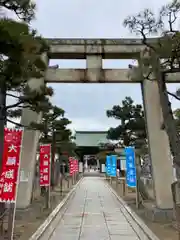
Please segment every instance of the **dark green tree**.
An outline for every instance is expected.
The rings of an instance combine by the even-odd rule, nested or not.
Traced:
[[[40,143],[50,143],[52,146],[52,165],[51,163],[52,169],[52,175],[51,173],[52,179],[52,186],[54,182],[54,178],[55,164],[54,159],[55,161],[55,154],[59,154],[59,157],[63,155],[63,152],[71,152],[74,146],[72,140],[72,132],[67,128],[71,121],[64,117],[65,111],[62,109],[56,106],[51,106],[53,107],[48,110],[50,111],[44,111],[43,114],[41,122],[39,124],[35,123],[32,123],[32,127],[35,129],[39,129],[41,132]]]
[[[51,96],[53,93],[52,89],[45,86],[42,81],[47,66],[45,62],[42,58],[42,54],[48,51],[48,46],[44,40],[29,26],[29,22],[34,18],[35,12],[35,5],[29,0],[0,0],[0,171],[2,166],[2,162],[4,137],[4,128],[8,122],[14,123],[11,118],[20,116],[23,108],[26,108],[38,112],[50,106],[49,99],[47,96]],[[12,18],[6,16],[7,10],[13,15],[14,12],[18,18],[18,20],[10,19]],[[7,96],[13,97],[13,104],[7,105]],[[0,215],[3,215],[4,209],[4,204],[0,204]],[[32,89],[35,84],[40,86],[38,90]],[[30,79],[34,79],[34,81],[29,82]]]
[[[143,79],[151,81],[157,81],[160,97],[160,102],[161,104],[164,122],[162,123],[162,127],[167,133],[169,139],[171,151],[173,156],[173,163],[176,168],[177,178],[180,179],[180,140],[178,131],[177,127],[175,123],[170,101],[169,102],[168,94],[176,98],[180,98],[176,95],[168,92],[166,86],[166,77],[168,73],[175,73],[180,72],[180,34],[177,23],[180,10],[180,3],[178,0],[174,0],[161,8],[158,15],[154,13],[150,10],[146,9],[136,15],[127,17],[124,22],[124,25],[130,29],[130,31],[140,36],[145,47],[145,49],[141,56],[140,63],[139,67],[133,68],[132,74],[135,79]],[[153,36],[160,38],[152,39],[147,38]]]
[[[142,148],[146,147],[147,144],[146,133],[145,125],[144,112],[141,104],[134,104],[134,101],[130,98],[132,97],[127,97],[123,100],[121,105],[115,105],[111,110],[107,110],[107,116],[119,120],[120,124],[116,127],[114,128],[110,128],[108,131],[108,135],[107,137],[112,140],[115,140],[119,142],[120,146],[124,147],[127,146],[134,146],[137,148]]]
[[[38,112],[50,106],[49,100],[47,96],[53,94],[52,89],[45,86],[41,81],[47,67],[46,64],[42,58],[42,54],[48,51],[48,46],[44,40],[28,25],[34,16],[35,4],[32,4],[30,0],[18,1],[20,0],[1,0],[0,3],[1,14],[0,25],[0,94],[0,168],[2,163],[3,144],[4,134],[4,127],[7,122],[15,123],[10,119],[13,117],[18,117],[22,111],[23,108],[27,108],[32,110]],[[8,10],[16,14],[20,21],[15,20],[7,17],[3,9]],[[36,84],[40,86],[38,91],[32,88],[32,80],[30,83],[28,79],[35,79],[33,85],[37,82]],[[7,105],[7,95],[14,99],[13,104]]]
[[[175,110],[174,109],[173,113],[176,125],[179,133],[180,133],[180,109],[179,108]]]

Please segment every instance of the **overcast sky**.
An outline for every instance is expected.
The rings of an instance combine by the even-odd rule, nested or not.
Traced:
[[[145,8],[150,8],[156,11],[164,4],[168,1],[162,0],[128,0],[128,1],[112,0],[37,0],[37,10],[36,19],[33,23],[33,27],[35,27],[43,37],[56,38],[121,38],[134,37],[123,27],[122,22],[128,15],[137,13]],[[63,108],[66,112],[68,117],[73,123],[71,127],[76,130],[107,130],[110,126],[114,126],[119,123],[106,117],[106,110],[111,108],[115,104],[120,104],[123,99],[127,96],[131,96],[137,103],[142,103],[140,87],[138,84],[55,84],[51,84],[55,91],[55,94],[52,100],[54,104]],[[63,68],[69,67],[72,68],[76,68],[85,67],[85,61],[63,61],[51,60],[50,65],[58,64]],[[126,68],[131,61],[121,61],[104,61],[104,67],[109,68]],[[175,91],[178,85],[170,84],[172,85],[167,87],[172,91]],[[173,107],[179,107],[179,103],[173,99]]]

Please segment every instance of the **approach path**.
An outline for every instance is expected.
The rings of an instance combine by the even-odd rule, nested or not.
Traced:
[[[133,228],[133,224],[129,220],[124,212],[123,208],[121,204],[109,189],[103,179],[99,177],[85,177],[77,188],[76,192],[74,196],[70,201],[68,205],[67,209],[53,234],[50,239],[53,240],[120,240],[148,240],[149,238],[141,231],[137,232],[137,227],[136,232]]]

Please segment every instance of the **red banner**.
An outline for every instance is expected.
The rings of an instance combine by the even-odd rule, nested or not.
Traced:
[[[74,175],[76,172],[76,160],[73,158],[74,171]]]
[[[78,160],[74,160],[76,161],[76,173],[78,173],[79,169],[79,165]]]
[[[76,159],[73,159],[74,163],[74,172],[76,173],[77,172]]]
[[[47,145],[41,145],[40,148],[39,164],[40,180],[40,186],[50,186],[50,166],[51,150],[51,145],[49,144],[45,144]]]
[[[19,180],[20,158],[21,148],[22,139],[22,135],[23,131],[22,130],[5,128],[4,131],[4,140],[3,159],[1,172],[0,183],[0,202],[15,202],[16,200],[17,184],[18,186]]]
[[[72,157],[69,157],[69,172],[71,176],[74,174],[74,169],[75,171],[74,166],[74,161]]]

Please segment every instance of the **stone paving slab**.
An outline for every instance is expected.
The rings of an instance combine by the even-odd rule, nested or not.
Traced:
[[[110,191],[105,183],[101,178],[95,177],[85,177],[82,181],[75,194],[75,195],[69,204],[66,211],[53,234],[50,239],[53,240],[114,240],[147,240],[147,238],[144,234],[141,239],[136,234],[128,220],[126,218],[121,209],[121,205]]]

